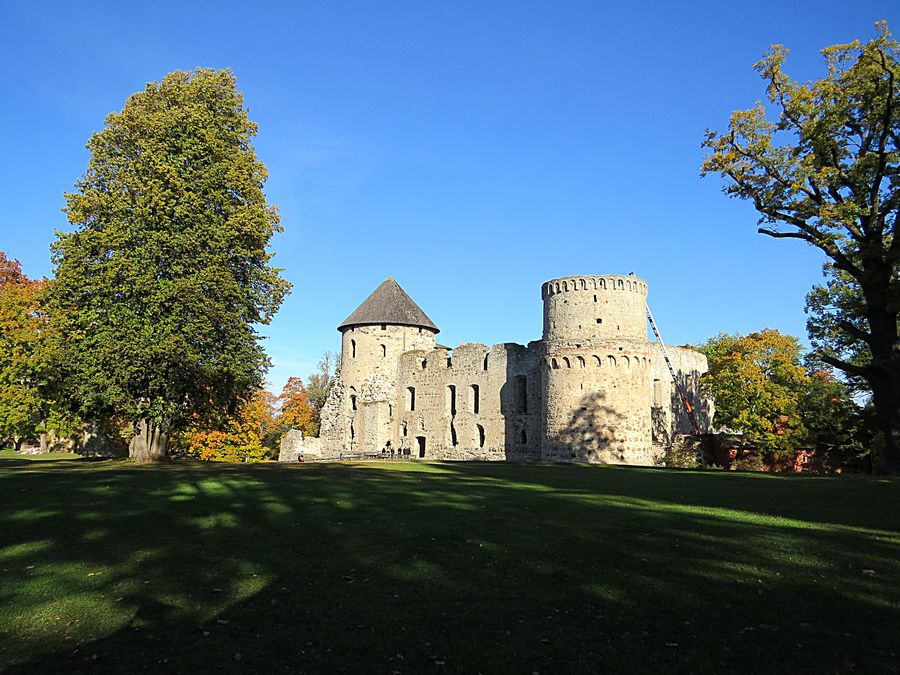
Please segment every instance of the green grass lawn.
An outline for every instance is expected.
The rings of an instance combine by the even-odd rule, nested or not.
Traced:
[[[900,481],[862,477],[810,477],[637,469],[597,466],[473,464],[253,465],[236,466],[181,463],[143,468],[124,462],[33,462],[11,459],[0,462],[0,669],[6,672],[284,672],[413,673],[742,672],[893,672],[900,662]]]

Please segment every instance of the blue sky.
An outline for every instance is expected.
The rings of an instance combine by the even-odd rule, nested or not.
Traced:
[[[770,327],[805,337],[804,295],[820,277],[821,254],[798,241],[776,241],[756,234],[756,216],[750,205],[724,197],[718,177],[699,178],[704,128],[724,129],[732,109],[747,108],[764,95],[764,85],[751,67],[773,42],[791,47],[787,70],[801,81],[822,76],[821,47],[874,35],[873,23],[884,18],[900,32],[900,2],[888,2],[428,2],[0,2],[0,88],[4,93],[0,116],[4,137],[0,167],[0,249],[21,260],[29,276],[52,275],[48,249],[56,228],[66,229],[62,198],[88,164],[85,143],[110,111],[121,109],[127,96],[174,69],[232,68],[260,131],[255,148],[271,173],[266,194],[280,208],[285,230],[271,244],[295,289],[265,333],[274,365],[268,377],[277,390],[289,375],[308,376],[323,351],[340,349],[336,326],[388,275],[394,276],[442,330],[440,342],[525,342],[541,337],[540,282],[566,274],[634,272],[650,282],[650,304],[667,342],[700,342],[721,331],[744,332]]]

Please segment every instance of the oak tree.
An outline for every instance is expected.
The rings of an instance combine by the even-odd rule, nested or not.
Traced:
[[[879,22],[874,40],[832,46],[823,50],[828,73],[821,79],[803,84],[790,79],[783,68],[788,49],[775,45],[754,67],[767,82],[767,96],[778,116],[770,121],[764,103],[732,114],[728,130],[721,134],[708,131],[703,145],[709,150],[702,167],[703,174],[719,173],[726,179],[725,192],[731,196],[751,200],[760,215],[760,233],[776,238],[801,240],[823,251],[839,282],[848,285],[856,297],[854,310],[834,317],[832,327],[860,358],[850,358],[835,351],[823,350],[820,359],[866,384],[871,392],[877,426],[883,438],[880,466],[887,471],[900,470],[900,341],[898,335],[900,239],[894,237],[900,207],[900,46],[892,37],[885,23]]]
[[[129,454],[138,461],[156,461],[166,454],[169,435],[192,421],[233,409],[259,387],[268,362],[255,326],[270,321],[290,287],[270,263],[269,240],[280,228],[276,208],[268,203],[263,188],[268,173],[250,145],[258,126],[250,120],[232,73],[199,68],[191,72],[175,71],[128,98],[123,109],[107,116],[104,128],[90,137],[88,169],[66,197],[68,219],[75,229],[58,235],[52,251],[57,273],[48,301],[52,322],[62,341],[60,368],[72,401],[84,415],[124,413],[135,425]]]

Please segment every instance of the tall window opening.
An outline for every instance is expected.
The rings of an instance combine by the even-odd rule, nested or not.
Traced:
[[[476,424],[477,429],[479,448],[483,448],[485,444],[485,430],[483,426],[479,424]]]
[[[521,445],[526,445],[527,443],[527,434],[525,429],[523,428],[520,432],[520,436],[519,440]]]
[[[407,407],[408,411],[415,411],[416,397],[416,392],[414,387],[408,387],[406,399],[407,399]]]
[[[488,366],[489,354],[486,354],[483,361],[483,370],[486,371],[488,370]]]
[[[479,397],[480,393],[478,384],[474,384],[470,386],[470,396],[471,412],[475,414],[479,414],[480,402]]]
[[[456,391],[456,385],[448,385],[447,390],[447,409],[450,415],[452,416],[456,415],[457,410]]]
[[[525,376],[520,375],[516,377],[517,412],[522,413],[528,413],[528,403],[527,380]]]
[[[386,357],[387,349],[385,344],[381,344],[382,357]]]
[[[457,432],[454,425],[451,422],[450,426],[451,444],[455,448],[458,444]]]
[[[355,340],[351,340],[351,358],[355,358],[356,356],[356,342]]]

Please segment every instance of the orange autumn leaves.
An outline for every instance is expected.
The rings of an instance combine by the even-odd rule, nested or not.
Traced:
[[[260,389],[249,399],[243,402],[233,416],[229,417],[225,423],[215,427],[195,426],[183,435],[180,443],[188,455],[207,461],[230,462],[256,462],[276,457],[280,440],[289,429],[299,429],[305,436],[318,435],[319,421],[319,411],[310,404],[308,391],[300,378],[292,377],[287,382],[280,396],[276,397],[270,392]]]

